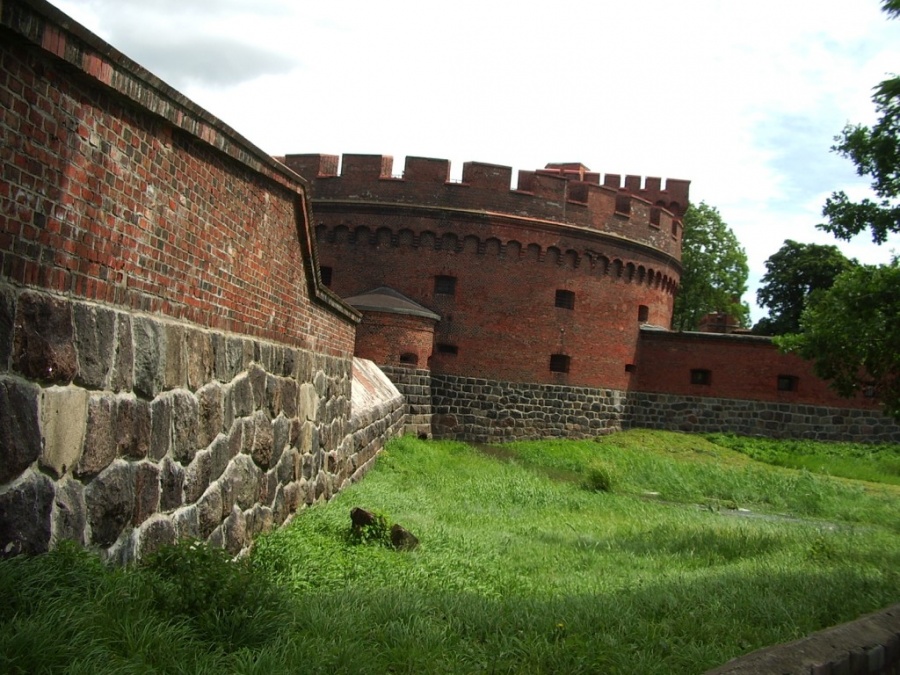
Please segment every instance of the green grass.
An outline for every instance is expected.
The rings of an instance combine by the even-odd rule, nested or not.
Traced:
[[[870,444],[839,442],[834,443],[799,440],[777,440],[765,438],[752,438],[721,434],[708,437],[712,442],[741,452],[754,459],[774,465],[798,469],[805,469],[818,473],[872,482],[900,485],[900,444]]]
[[[402,440],[392,443],[366,479],[329,502],[298,515],[290,525],[260,539],[249,560],[232,564],[208,549],[180,546],[133,570],[106,570],[88,555],[67,548],[43,557],[0,562],[0,593],[11,609],[0,614],[0,672],[519,673],[698,673],[760,646],[790,640],[900,600],[900,534],[896,520],[900,489],[762,464],[713,440],[674,433],[633,431],[590,441],[516,443],[491,456],[461,443]],[[403,553],[350,536],[349,510],[356,505],[381,513],[411,530],[422,542],[417,550]]]

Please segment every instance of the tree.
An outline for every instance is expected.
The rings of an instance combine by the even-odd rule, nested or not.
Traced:
[[[801,333],[774,339],[781,348],[815,361],[814,369],[821,377],[832,380],[832,386],[842,395],[849,396],[862,389],[869,389],[881,399],[885,412],[900,421],[900,265],[896,256],[890,265],[856,267],[841,274],[829,290],[813,298],[801,316]],[[859,125],[846,127],[833,149],[854,161],[858,174],[872,176],[872,188],[880,201],[863,200],[853,204],[843,192],[832,194],[822,212],[830,221],[820,227],[846,239],[869,228],[876,243],[884,243],[889,233],[900,231],[900,77],[892,77],[876,87],[873,98],[879,117],[872,129]],[[883,9],[892,18],[900,17],[900,0],[884,0]]]
[[[900,77],[895,76],[882,82],[876,87],[873,98],[879,118],[872,128],[861,125],[847,125],[831,149],[853,161],[860,176],[871,176],[871,186],[878,200],[864,199],[856,204],[843,192],[837,192],[827,199],[823,212],[829,222],[818,226],[842,239],[847,239],[869,228],[875,243],[884,243],[890,233],[900,232],[900,144]],[[900,0],[884,0],[883,9],[892,18],[900,17]]]
[[[746,254],[732,231],[724,221],[716,208],[701,202],[698,206],[690,205],[683,218],[684,232],[682,246],[682,276],[675,302],[672,325],[675,330],[695,330],[699,325],[700,319],[711,312],[724,312],[736,318],[742,326],[746,326],[750,308],[739,299],[747,289],[748,267]]]
[[[814,368],[818,376],[831,380],[833,388],[842,396],[851,396],[867,389],[880,398],[887,413],[900,421],[900,266],[896,257],[890,265],[869,265],[857,266],[841,274],[830,289],[814,298],[801,317],[801,333],[775,338],[777,344],[783,349],[815,361]]]
[[[836,246],[800,243],[787,239],[780,249],[766,260],[766,273],[762,278],[762,285],[757,292],[757,300],[760,305],[769,309],[769,315],[754,326],[753,332],[758,334],[779,335],[798,332],[800,328],[800,317],[812,294],[830,288],[839,274],[857,264],[844,256]]]

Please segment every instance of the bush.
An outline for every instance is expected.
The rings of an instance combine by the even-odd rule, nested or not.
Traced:
[[[585,486],[588,490],[600,492],[612,492],[617,482],[617,476],[614,467],[605,463],[594,463],[588,467],[585,480]]]

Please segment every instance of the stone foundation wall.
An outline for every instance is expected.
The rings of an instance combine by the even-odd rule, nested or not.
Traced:
[[[329,496],[364,473],[385,441],[402,431],[403,405],[399,394],[351,413],[352,360],[228,334],[13,287],[0,287],[0,556],[43,552],[62,540],[72,540],[99,551],[104,558],[125,563],[184,536],[203,539],[237,554],[248,546],[255,535],[284,522],[295,510]]]
[[[563,437],[569,438],[592,437],[621,430],[625,395],[616,390],[542,384],[516,383],[464,377],[432,374],[432,429],[435,437],[486,443],[529,439]]]
[[[391,366],[381,365],[381,369],[391,380],[406,400],[406,417],[404,433],[416,435],[421,438],[432,438],[432,383],[430,370],[424,369],[418,369],[400,366]]]
[[[797,404],[651,393],[629,392],[625,406],[623,427],[665,429],[696,433],[725,432],[751,436],[759,435],[777,438],[800,438],[831,441],[900,442],[900,425],[877,411]]]

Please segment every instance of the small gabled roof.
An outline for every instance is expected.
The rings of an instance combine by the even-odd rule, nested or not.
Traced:
[[[343,299],[345,303],[361,311],[372,311],[417,316],[439,321],[440,316],[395,290],[388,287],[382,286],[348,298]]]

